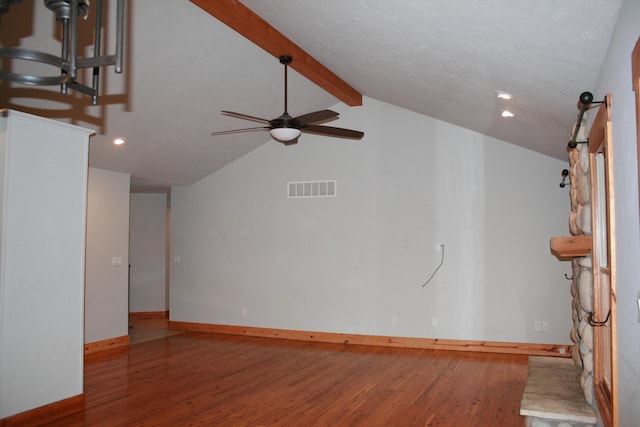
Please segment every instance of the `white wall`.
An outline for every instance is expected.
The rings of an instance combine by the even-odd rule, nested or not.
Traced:
[[[129,199],[130,175],[123,173],[109,171],[90,167],[88,187],[86,262],[85,334],[85,342],[89,343],[128,335],[128,275]]]
[[[637,296],[640,291],[640,234],[638,204],[638,179],[634,93],[632,89],[631,68],[631,54],[634,46],[640,35],[640,3],[636,0],[626,0],[622,7],[619,18],[597,86],[593,92],[596,99],[601,98],[609,91],[612,95],[612,112],[614,155],[615,185],[616,256],[617,268],[617,318],[618,381],[620,426],[633,426],[640,425],[640,395],[637,388],[640,383],[640,324],[638,320]]]
[[[167,194],[161,193],[131,193],[130,224],[130,257],[131,266],[130,289],[130,312],[155,312],[168,310],[166,269],[167,235]]]
[[[362,108],[334,107],[342,116],[334,125],[363,130],[366,134],[362,142],[303,135],[297,146],[287,147],[272,141],[192,186],[172,189],[172,228],[171,319],[179,321],[243,325],[304,330],[403,336],[552,343],[569,343],[571,311],[569,283],[563,276],[571,267],[550,255],[548,243],[551,236],[568,234],[569,192],[559,188],[560,172],[566,163],[424,116],[367,98]],[[287,199],[287,181],[337,180],[337,198]],[[423,288],[423,283],[440,262],[440,254],[433,250],[436,242],[445,242],[445,262],[431,283]],[[533,332],[533,320],[548,320],[549,332]],[[392,325],[391,316],[397,316],[397,325]]]
[[[83,341],[85,242],[88,147],[88,139],[92,131],[61,123],[11,111],[5,133],[5,162],[0,165],[0,174],[4,174],[4,183],[0,197],[4,198],[2,229],[2,251],[0,275],[0,419],[56,401],[83,394]]]

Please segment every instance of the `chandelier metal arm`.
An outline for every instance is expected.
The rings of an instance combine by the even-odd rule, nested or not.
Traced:
[[[95,101],[92,105],[97,105],[98,94],[97,93],[97,89],[82,84],[75,81],[72,81],[66,84],[69,88],[82,93],[86,95],[91,96]]]
[[[76,59],[77,59],[77,52],[78,22],[78,0],[71,0],[71,15],[70,36],[69,57],[64,59],[69,60],[69,81],[75,80],[77,73]],[[69,21],[65,20],[63,25],[68,27]]]
[[[123,69],[124,36],[124,0],[118,0],[117,4],[116,15],[116,45],[115,50],[115,73],[122,73]]]
[[[78,58],[76,62],[76,69],[99,67],[111,65],[116,65],[116,55],[106,55],[102,56],[87,58]]]
[[[23,48],[2,48],[0,51],[0,58],[4,58],[17,59],[38,62],[51,65],[64,71],[68,71],[68,65],[62,58],[46,53]],[[63,83],[63,77],[60,76],[48,77],[27,75],[15,73],[3,70],[0,70],[0,78],[22,84],[31,85],[55,85]]]
[[[85,15],[88,11],[88,3],[80,0],[45,0],[45,5],[56,12],[56,20],[62,24],[62,41],[60,57],[46,53],[24,48],[13,47],[7,48],[0,48],[0,58],[24,60],[38,62],[58,68],[61,73],[57,76],[39,76],[16,73],[0,69],[0,79],[8,80],[16,83],[28,85],[60,85],[60,92],[66,95],[68,87],[92,97],[92,105],[98,105],[99,78],[100,67],[115,65],[115,73],[122,73],[123,67],[124,37],[124,0],[117,0],[116,13],[116,50],[114,55],[101,55],[102,33],[102,0],[96,0],[96,15],[94,31],[94,56],[90,58],[78,58],[78,20],[80,15]],[[93,68],[91,87],[77,82],[78,69]]]

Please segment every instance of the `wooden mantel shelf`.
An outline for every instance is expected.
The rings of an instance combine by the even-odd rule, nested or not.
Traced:
[[[592,249],[592,236],[581,235],[583,236],[563,236],[551,237],[550,244],[551,253],[561,260],[566,260],[575,257],[580,257],[588,255]]]

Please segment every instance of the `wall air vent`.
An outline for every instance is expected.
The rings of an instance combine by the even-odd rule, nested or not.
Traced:
[[[294,182],[288,182],[288,198],[298,198],[321,197],[336,197],[336,180],[331,181],[316,181]]]

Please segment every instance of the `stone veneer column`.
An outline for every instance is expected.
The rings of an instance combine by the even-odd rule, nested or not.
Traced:
[[[586,401],[595,408],[594,391],[593,364],[593,328],[587,321],[588,313],[593,312],[593,280],[591,255],[584,257],[574,258],[572,262],[572,273],[573,277],[571,286],[572,302],[572,313],[573,325],[569,336],[574,343],[572,357],[576,366],[582,369],[580,382]],[[591,201],[589,167],[589,155],[588,144],[578,144],[577,148],[569,150],[569,161],[570,165],[569,176],[571,184],[570,189],[571,211],[569,219],[569,226],[571,235],[591,235]]]

